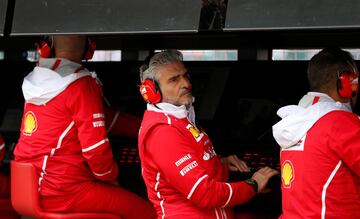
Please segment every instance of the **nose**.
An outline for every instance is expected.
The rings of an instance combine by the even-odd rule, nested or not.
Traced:
[[[192,89],[192,85],[189,78],[185,76],[181,77],[183,78],[183,87],[191,90]]]

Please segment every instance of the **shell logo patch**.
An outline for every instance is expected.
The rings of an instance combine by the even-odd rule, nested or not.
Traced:
[[[281,169],[281,175],[284,189],[285,188],[291,188],[291,184],[295,178],[295,173],[294,168],[290,160],[287,160],[283,162]]]
[[[29,136],[36,131],[37,127],[37,120],[35,115],[32,111],[28,111],[25,115],[24,117],[23,134]]]
[[[201,133],[199,129],[190,124],[189,123],[186,127],[193,136],[198,143],[204,135],[205,134]]]

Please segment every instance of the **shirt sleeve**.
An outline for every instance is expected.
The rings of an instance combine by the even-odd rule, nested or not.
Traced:
[[[340,157],[353,172],[360,176],[360,121],[358,117],[353,114],[345,113],[339,113],[335,121],[332,125],[331,139],[332,145],[331,143],[332,148]]]
[[[105,118],[101,93],[101,88],[92,77],[85,77],[73,83],[70,92],[71,96],[68,100],[68,106],[72,114],[73,120],[78,131],[78,136],[82,149],[82,153],[93,173],[95,177],[101,180],[108,181],[116,179],[118,172],[118,167],[113,157],[111,148],[107,136],[107,131],[105,125]]]
[[[205,169],[200,165],[198,153],[185,136],[182,135],[176,128],[166,125],[160,125],[155,127],[145,142],[145,151],[149,154],[160,170],[165,179],[190,201],[197,206],[205,208],[209,208],[231,206],[243,203],[247,201],[255,195],[255,191],[250,186],[243,182],[232,183],[218,182],[206,173]],[[219,159],[216,156],[211,159]]]

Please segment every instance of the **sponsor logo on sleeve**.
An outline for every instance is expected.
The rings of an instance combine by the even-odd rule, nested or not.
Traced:
[[[198,166],[198,163],[195,161],[192,162],[183,168],[180,172],[181,175],[184,176],[190,171]]]
[[[93,123],[93,127],[95,128],[100,127],[104,127],[105,125],[105,121],[103,120],[105,117],[106,116],[102,113],[95,113],[93,114],[93,118],[95,121]]]
[[[188,154],[184,156],[180,158],[180,159],[175,162],[175,164],[177,167],[181,165],[183,163],[191,158],[191,156],[192,155]]]
[[[203,160],[209,160],[215,156],[216,156],[216,153],[213,146],[211,144],[206,151],[205,149],[204,151]]]
[[[97,128],[95,127],[101,127],[105,126],[105,122],[103,121],[95,121],[97,122],[93,122],[93,127]]]
[[[285,188],[291,188],[291,185],[293,181],[295,178],[295,173],[294,168],[290,160],[285,160],[287,161],[284,161],[281,167],[281,175],[284,189]]]
[[[23,132],[24,135],[31,136],[37,129],[37,120],[35,115],[32,111],[28,111],[25,115],[24,117]]]
[[[105,118],[105,115],[102,113],[97,113],[93,114],[93,116],[94,119],[101,118]]]

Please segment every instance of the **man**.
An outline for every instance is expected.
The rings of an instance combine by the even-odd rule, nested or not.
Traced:
[[[287,106],[279,109],[278,114],[283,119],[273,127],[273,135],[281,147],[282,199],[283,214],[280,218],[284,219],[311,218],[360,218],[360,122],[358,116],[351,112],[351,105],[355,103],[358,91],[358,71],[351,54],[338,48],[325,48],[317,54],[310,60],[308,68],[308,78],[311,91],[301,99],[298,106]]]
[[[14,152],[16,161],[32,163],[37,169],[39,176],[40,204],[46,211],[57,212],[103,212],[115,214],[125,218],[152,218],[156,215],[150,203],[127,191],[117,185],[118,166],[113,157],[110,145],[107,137],[101,87],[95,75],[91,73],[81,65],[82,59],[89,58],[88,54],[84,57],[87,39],[81,36],[53,36],[51,44],[51,53],[56,58],[41,58],[33,71],[25,77],[22,88],[25,99],[25,103],[21,129],[21,135]]]
[[[142,82],[140,91],[144,98],[149,103],[145,112],[139,134],[139,150],[141,161],[143,178],[146,184],[149,198],[152,202],[157,212],[158,218],[233,218],[232,210],[228,207],[244,203],[250,199],[256,194],[264,191],[269,178],[278,172],[267,167],[255,173],[252,178],[245,182],[227,183],[228,169],[247,171],[248,169],[245,163],[234,156],[227,157],[222,159],[225,164],[220,161],[207,134],[196,127],[194,110],[192,106],[193,98],[191,91],[192,87],[189,74],[182,62],[182,54],[175,50],[167,50],[156,54],[151,58],[148,64],[144,64],[140,69],[140,78]]]

